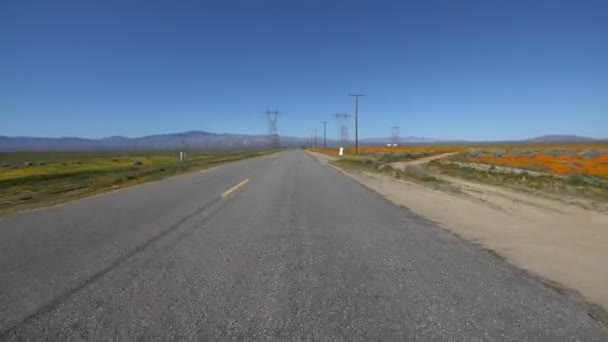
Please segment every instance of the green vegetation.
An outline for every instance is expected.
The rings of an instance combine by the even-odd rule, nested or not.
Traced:
[[[333,162],[333,164],[344,169],[355,171],[363,171],[379,173],[399,179],[422,184],[438,189],[451,192],[459,192],[459,190],[443,180],[432,175],[426,167],[422,165],[413,165],[407,166],[403,169],[397,169],[388,164],[382,154],[372,157],[368,156],[360,156],[348,155]]]
[[[105,152],[22,152],[0,153],[0,214],[6,214],[25,209],[40,207],[71,200],[97,193],[164,178],[182,173],[194,171],[233,161],[273,153],[279,150],[258,150],[254,151],[223,152],[211,151],[188,152],[188,158],[183,162],[179,162],[179,153],[174,151],[147,151],[127,152],[123,151]]]
[[[512,189],[534,194],[560,198],[564,196],[589,199],[596,201],[608,201],[608,182],[605,178],[583,174],[558,175],[550,174],[533,174],[522,169],[518,172],[502,172],[497,166],[491,165],[487,168],[478,168],[451,162],[452,158],[446,157],[446,161],[436,160],[421,164],[405,165],[403,170],[392,167],[389,163],[399,159],[402,155],[396,156],[385,151],[379,152],[369,152],[359,156],[347,155],[335,161],[335,165],[345,169],[381,173],[396,178],[423,184],[441,190],[453,192],[459,192],[458,187],[453,185],[441,176],[452,176],[476,182],[508,187]],[[463,153],[468,155],[478,153],[478,150],[469,150]],[[494,153],[502,155],[506,152],[497,149]]]
[[[495,167],[485,170],[437,160],[429,162],[428,166],[431,171],[444,175],[457,177],[473,181],[494,185],[505,186],[517,190],[536,194],[580,197],[595,200],[608,201],[608,181],[602,178],[581,174],[574,174],[566,176],[546,174],[536,175],[531,175],[527,172],[513,173],[498,172]]]
[[[441,182],[440,180],[432,176],[422,165],[413,165],[407,167],[403,170],[395,168],[388,164],[399,160],[402,156],[402,152],[392,153],[383,151],[379,153],[367,153],[361,156],[353,155],[347,155],[333,162],[335,165],[351,169],[355,169],[383,173],[401,179],[405,179],[429,182]]]

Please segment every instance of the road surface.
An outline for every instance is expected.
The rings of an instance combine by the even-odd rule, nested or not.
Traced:
[[[588,315],[584,303],[550,289],[486,251],[389,202],[303,151],[288,151],[274,155],[242,161],[201,172],[176,177],[23,214],[0,221],[0,340],[75,340],[133,340],[203,340],[233,338],[291,340],[459,340],[466,341],[487,340],[608,341],[608,331]]]

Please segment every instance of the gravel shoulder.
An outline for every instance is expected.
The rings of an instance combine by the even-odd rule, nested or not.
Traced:
[[[591,315],[605,322],[608,318],[605,310],[608,306],[608,268],[604,267],[608,256],[608,214],[599,211],[583,209],[579,206],[513,191],[500,187],[466,181],[451,177],[442,177],[455,191],[445,192],[431,186],[397,179],[381,174],[340,169],[342,172],[395,203],[401,205],[470,241],[475,242],[507,259],[511,263],[540,277],[543,282],[564,293],[580,293],[588,300],[599,305]],[[329,163],[335,158],[317,153],[312,153],[323,163]]]

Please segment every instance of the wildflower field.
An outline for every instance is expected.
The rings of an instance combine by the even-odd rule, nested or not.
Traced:
[[[520,149],[508,150],[504,149],[474,150],[470,150],[458,158],[467,162],[488,164],[512,167],[560,175],[581,174],[608,178],[608,149],[567,149],[561,148],[544,150],[536,149]]]
[[[181,162],[177,151],[109,151],[67,152],[0,152],[0,216],[20,210],[58,203],[118,188],[160,179],[181,173],[198,170],[228,162],[264,155],[279,151],[275,150],[235,151],[190,151],[185,161]]]
[[[347,148],[344,157],[338,160],[337,165],[362,168],[366,170],[385,173],[395,177],[437,186],[441,185],[442,176],[451,176],[477,182],[509,187],[520,191],[548,194],[559,198],[566,196],[602,201],[608,201],[608,142],[593,143],[529,144],[492,144],[444,145],[360,146],[358,155],[354,155],[354,148]],[[338,148],[318,149],[312,150],[334,156],[338,156]],[[420,160],[429,158],[429,162],[407,163],[409,161]],[[407,162],[400,165],[392,164],[396,162]]]
[[[502,166],[535,171],[558,175],[565,175],[580,174],[608,178],[608,142],[601,142],[597,143],[572,143],[550,144],[485,144],[463,145],[422,145],[384,146],[359,146],[359,153],[361,157],[374,156],[391,162],[412,160],[452,152],[461,152],[448,158],[449,161],[455,161]],[[338,148],[317,148],[312,150],[335,156],[338,156]],[[350,155],[354,153],[354,148],[350,147],[346,149],[346,154]]]

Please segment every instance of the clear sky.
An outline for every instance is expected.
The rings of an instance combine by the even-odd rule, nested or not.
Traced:
[[[324,120],[331,121],[327,133],[336,137],[338,130],[330,115],[336,111],[354,113],[354,100],[346,95],[355,91],[368,95],[360,100],[360,132],[362,137],[390,136],[390,126],[401,125],[401,136],[412,136],[457,139],[519,139],[545,134],[573,134],[608,138],[608,0],[580,0],[378,1],[258,1],[52,0],[1,0],[0,5],[0,135],[105,137],[115,135],[136,136],[192,130],[264,134],[267,128],[261,112],[268,107],[283,111],[278,130],[285,135],[306,136]]]

